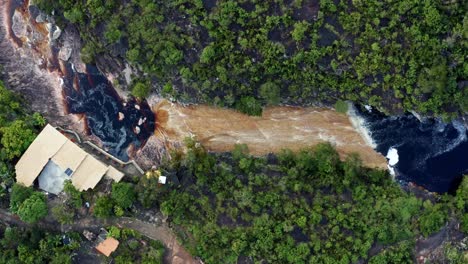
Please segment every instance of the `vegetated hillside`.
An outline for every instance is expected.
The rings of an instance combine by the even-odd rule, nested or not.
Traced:
[[[35,138],[39,129],[44,126],[46,121],[40,114],[36,113],[30,115],[25,107],[20,97],[8,90],[0,79],[0,208],[6,204],[8,195],[8,189],[14,184],[14,165],[19,158]]]
[[[435,203],[404,192],[385,171],[363,168],[358,157],[352,156],[342,163],[335,150],[328,144],[320,145],[313,150],[305,150],[296,154],[286,150],[277,156],[271,155],[262,158],[250,156],[245,145],[239,145],[231,154],[215,155],[207,153],[193,142],[189,142],[187,155],[174,156],[167,173],[175,172],[181,181],[180,188],[169,192],[160,199],[162,212],[170,217],[171,221],[180,226],[179,233],[186,246],[206,263],[252,263],[264,260],[268,263],[355,263],[359,260],[371,263],[413,263],[415,239],[421,235],[426,237],[438,231],[454,216],[462,220],[461,229],[468,233],[468,176],[464,181],[455,197],[447,196]],[[452,248],[448,247],[453,263],[463,263],[463,256]]]
[[[343,99],[370,104],[386,112],[399,112],[403,110],[415,110],[421,113],[449,117],[468,110],[468,93],[466,83],[468,72],[465,56],[467,46],[468,20],[463,1],[395,0],[378,1],[316,0],[261,1],[257,0],[204,0],[150,1],[146,0],[106,1],[102,0],[76,1],[61,0],[57,1],[35,0],[42,9],[56,14],[79,27],[84,41],[83,58],[87,63],[101,57],[104,53],[127,59],[134,65],[140,66],[154,84],[158,84],[163,94],[185,101],[208,102],[217,105],[232,107],[251,114],[259,114],[258,105],[285,103],[304,105],[312,103],[328,103]],[[149,85],[149,80],[141,79],[135,83],[135,94],[141,97],[149,92],[141,84]]]

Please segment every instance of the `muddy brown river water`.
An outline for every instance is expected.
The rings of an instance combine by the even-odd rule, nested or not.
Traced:
[[[373,167],[386,168],[386,160],[383,156],[372,149],[353,126],[348,116],[329,109],[309,107],[305,108],[291,107],[267,107],[261,117],[248,116],[237,111],[203,105],[189,106],[185,107],[165,101],[162,101],[153,108],[157,115],[156,135],[171,141],[181,141],[186,137],[192,135],[208,149],[212,151],[220,152],[232,150],[235,144],[247,144],[252,154],[261,155],[287,148],[295,151],[324,142],[330,142],[335,146],[342,157],[354,152],[358,153],[366,165]]]

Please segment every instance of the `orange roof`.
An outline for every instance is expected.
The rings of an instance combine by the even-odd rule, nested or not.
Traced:
[[[107,239],[100,243],[96,246],[96,250],[104,255],[108,257],[110,256],[112,252],[114,252],[117,248],[119,244],[119,241],[111,237],[108,237]]]

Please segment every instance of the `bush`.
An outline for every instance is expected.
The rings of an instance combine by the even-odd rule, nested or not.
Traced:
[[[25,187],[25,186],[21,184],[15,183],[12,188],[12,191],[10,195],[10,208],[11,212],[16,213],[17,213],[19,208],[21,204],[33,194],[33,189],[29,187]]]
[[[34,223],[46,216],[48,213],[48,208],[46,202],[46,197],[41,193],[35,192],[21,204],[19,208],[17,213],[21,220],[30,223]]]
[[[93,211],[96,216],[100,218],[106,218],[111,216],[112,214],[113,204],[111,199],[107,196],[102,196],[97,199],[94,207],[94,211]]]
[[[133,203],[136,199],[136,195],[132,184],[128,183],[121,182],[119,183],[113,183],[112,186],[112,191],[111,196],[115,203],[116,204],[122,208],[125,209],[129,208]]]
[[[276,84],[272,82],[268,82],[263,84],[260,86],[260,96],[268,103],[266,104],[274,105],[278,104],[280,101],[280,87]]]
[[[147,84],[140,82],[138,82],[133,86],[132,91],[132,95],[140,99],[144,99],[149,96],[150,90],[150,86]]]
[[[338,100],[335,104],[335,110],[338,112],[343,113],[347,113],[348,109],[348,103],[344,101],[340,100]]]
[[[262,112],[262,107],[258,101],[254,98],[249,96],[245,97],[242,97],[240,101],[236,104],[236,109],[243,113],[245,113],[249,115],[257,116],[261,116]]]

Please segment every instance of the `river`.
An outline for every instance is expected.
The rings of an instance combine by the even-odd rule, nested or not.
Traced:
[[[405,182],[413,182],[431,191],[442,193],[455,191],[461,180],[463,174],[468,174],[468,136],[466,127],[459,121],[445,123],[438,119],[425,118],[421,121],[412,114],[408,114],[400,116],[386,116],[374,110],[361,109],[359,113],[365,120],[365,124],[376,146],[376,150],[394,160],[395,164],[392,168],[401,180]]]
[[[40,92],[33,87],[14,86],[29,99],[33,101],[32,108],[45,114],[53,124],[62,116],[67,118],[66,126],[77,127],[70,117],[81,117],[84,133],[88,133],[99,139],[101,145],[111,153],[124,160],[142,153],[155,152],[152,144],[144,144],[149,141],[163,142],[169,146],[180,145],[185,137],[192,136],[198,140],[210,151],[222,152],[231,150],[235,144],[243,143],[248,145],[252,154],[261,155],[287,148],[295,150],[316,145],[321,142],[331,142],[343,158],[353,152],[360,154],[364,164],[371,167],[387,168],[387,161],[383,156],[388,156],[391,165],[389,169],[401,182],[412,182],[434,192],[447,192],[455,189],[463,173],[468,173],[468,145],[466,127],[457,121],[446,124],[439,120],[429,119],[421,122],[412,115],[387,117],[375,111],[360,110],[352,108],[348,116],[327,108],[273,107],[266,108],[262,117],[250,117],[233,110],[212,107],[204,105],[184,106],[159,99],[149,103],[119,97],[112,84],[95,66],[74,64],[71,59],[58,59],[61,47],[55,47],[46,26],[32,18],[27,6],[15,14],[16,29],[11,31],[11,10],[1,10],[8,15],[2,20],[10,35],[17,34],[9,40],[16,43],[15,52],[20,54],[21,63],[12,64],[13,59],[3,60],[9,62],[12,73],[34,67],[29,77],[22,77],[16,82],[25,83],[41,75]],[[44,100],[52,100],[59,106],[43,108]],[[1,39],[2,48],[7,46],[7,39]],[[13,53],[5,55],[9,58],[16,58]],[[50,90],[41,96],[42,90]]]

